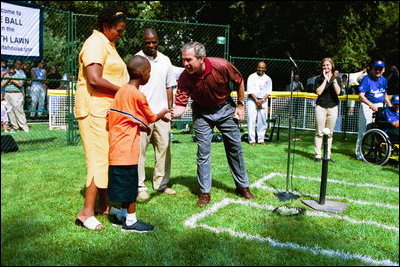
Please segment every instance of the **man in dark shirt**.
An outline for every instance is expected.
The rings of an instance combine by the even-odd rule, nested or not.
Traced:
[[[173,113],[173,118],[182,117],[190,97],[193,101],[192,105],[193,119],[193,127],[198,148],[197,157],[197,177],[201,192],[196,205],[202,207],[208,204],[211,198],[211,149],[212,131],[214,127],[218,128],[222,134],[227,157],[236,188],[236,194],[245,198],[250,199],[254,198],[249,189],[249,182],[247,174],[245,170],[243,152],[242,153],[240,130],[237,122],[244,120],[244,108],[243,104],[244,96],[244,82],[241,74],[233,65],[223,58],[218,58],[206,57],[205,47],[201,43],[195,42],[191,42],[184,45],[181,50],[183,64],[185,68],[179,78]],[[238,101],[236,105],[230,95],[229,81],[234,82]]]

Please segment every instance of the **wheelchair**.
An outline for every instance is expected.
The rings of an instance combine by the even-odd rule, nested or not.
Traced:
[[[387,163],[391,158],[399,163],[399,144],[398,137],[389,136],[384,130],[394,128],[391,124],[383,119],[382,113],[384,108],[379,108],[373,115],[374,121],[367,125],[367,130],[364,134],[361,141],[360,152],[363,161],[379,165],[383,165]]]

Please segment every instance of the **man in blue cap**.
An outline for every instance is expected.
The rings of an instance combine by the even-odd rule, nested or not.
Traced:
[[[390,128],[384,129],[384,130],[388,135],[393,142],[399,143],[399,104],[400,100],[399,99],[399,95],[398,94],[392,96],[391,101],[392,107],[388,107],[383,110],[382,115],[383,118],[393,126]]]
[[[359,88],[359,99],[361,103],[359,112],[358,127],[358,133],[356,146],[355,151],[355,155],[357,159],[361,159],[360,148],[361,143],[361,139],[363,135],[366,130],[366,126],[373,121],[372,115],[379,107],[383,107],[384,102],[390,107],[391,107],[390,101],[387,95],[387,79],[383,75],[385,68],[385,62],[378,60],[373,62],[370,66],[370,74],[364,77],[361,81]]]

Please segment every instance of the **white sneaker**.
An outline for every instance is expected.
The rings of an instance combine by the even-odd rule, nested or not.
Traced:
[[[166,187],[168,188],[166,188],[162,190],[161,191],[161,192],[169,195],[173,195],[177,193],[174,189],[170,188]]]
[[[140,191],[138,194],[137,198],[142,200],[146,200],[150,198],[149,194],[145,191]]]

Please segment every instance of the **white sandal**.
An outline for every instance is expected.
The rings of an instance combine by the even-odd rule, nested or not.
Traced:
[[[92,230],[101,230],[102,228],[101,229],[97,229],[98,226],[101,225],[102,225],[100,221],[99,222],[95,216],[91,216],[84,221],[86,222],[82,222],[80,219],[76,219],[75,224],[82,227]]]

